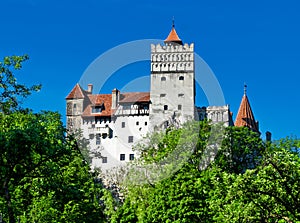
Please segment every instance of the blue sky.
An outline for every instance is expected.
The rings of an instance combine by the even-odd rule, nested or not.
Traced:
[[[1,47],[0,56],[28,54],[31,59],[24,64],[22,71],[17,73],[18,81],[29,84],[42,83],[43,89],[29,98],[24,103],[35,111],[44,110],[51,110],[58,111],[65,117],[65,97],[72,88],[80,79],[87,67],[100,55],[106,51],[120,44],[135,40],[146,39],[164,39],[169,34],[173,15],[177,32],[183,41],[188,43],[195,42],[195,52],[202,57],[214,72],[222,88],[226,101],[230,106],[235,118],[243,93],[243,85],[245,81],[248,86],[248,96],[256,118],[260,123],[261,132],[271,131],[276,139],[292,135],[300,136],[300,101],[299,97],[300,65],[300,4],[298,0],[276,1],[234,1],[213,0],[209,1],[197,0],[178,1],[154,0],[149,1],[137,0],[128,1],[122,0],[101,1],[97,0],[74,1],[68,0],[10,0],[0,2],[1,13],[0,18],[1,23],[0,40]],[[105,90],[109,93],[114,87],[122,88],[122,85],[139,76],[149,75],[150,69],[148,62],[134,64],[119,70],[106,86]],[[208,105],[204,95],[200,93],[197,97],[198,106]]]

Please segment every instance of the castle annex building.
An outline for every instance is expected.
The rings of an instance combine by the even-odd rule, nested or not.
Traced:
[[[174,126],[178,127],[188,120],[201,120],[206,118],[215,122],[223,122],[226,126],[233,125],[232,116],[228,105],[221,106],[195,107],[195,94],[194,44],[183,43],[177,34],[173,23],[171,31],[165,40],[163,45],[159,44],[155,45],[151,43],[151,64],[150,73],[151,77],[150,92],[121,92],[117,89],[113,89],[110,94],[93,94],[93,85],[89,84],[85,89],[77,83],[66,98],[67,110],[67,128],[70,130],[81,129],[84,138],[89,139],[89,147],[92,158],[92,166],[96,167],[100,167],[105,170],[118,166],[135,159],[137,155],[131,148],[148,133]],[[245,91],[235,123],[236,126],[247,126],[253,130],[259,132],[258,124],[255,120]]]

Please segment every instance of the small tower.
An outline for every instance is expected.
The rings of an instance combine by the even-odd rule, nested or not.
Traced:
[[[73,130],[80,129],[81,127],[81,116],[83,111],[84,105],[85,95],[89,93],[92,93],[92,85],[89,85],[89,91],[87,92],[82,89],[79,84],[76,84],[72,90],[68,95],[66,98],[67,108],[66,106],[67,120],[67,129],[71,131]]]
[[[151,102],[150,109],[150,130],[166,128],[170,125],[179,125],[188,120],[194,119],[195,115],[195,102],[194,59],[194,44],[184,44],[177,34],[173,21],[172,28],[168,36],[164,41],[165,45],[151,45],[151,81],[150,98]]]
[[[254,131],[259,133],[259,127],[258,122],[256,122],[251,108],[250,103],[247,96],[247,86],[245,83],[244,88],[244,93],[239,109],[235,122],[235,126],[241,127],[245,126]]]

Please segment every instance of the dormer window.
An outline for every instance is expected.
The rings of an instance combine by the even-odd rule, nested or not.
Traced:
[[[102,106],[93,106],[92,109],[92,113],[101,113],[102,111]]]

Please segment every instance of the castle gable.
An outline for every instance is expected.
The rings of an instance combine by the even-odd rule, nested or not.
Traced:
[[[82,89],[80,85],[77,83],[71,91],[66,98],[67,99],[84,99],[85,97],[86,91]]]

